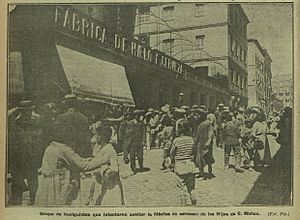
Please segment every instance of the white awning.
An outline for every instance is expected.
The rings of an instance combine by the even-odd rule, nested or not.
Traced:
[[[131,106],[135,105],[124,67],[119,65],[104,61],[68,48],[56,44],[56,47],[65,73],[73,93],[80,97],[101,102],[115,104],[122,104]]]

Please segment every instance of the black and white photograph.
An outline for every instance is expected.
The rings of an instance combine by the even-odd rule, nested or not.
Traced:
[[[5,164],[5,207],[12,207],[75,207],[122,207],[163,207],[194,208],[199,211],[201,207],[293,207],[295,195],[294,190],[294,14],[294,2],[183,2],[103,2],[23,3],[7,3],[7,62],[6,129]]]

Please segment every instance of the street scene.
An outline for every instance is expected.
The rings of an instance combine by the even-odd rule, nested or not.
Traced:
[[[293,206],[293,113],[292,22],[292,3],[235,3],[193,3],[78,4],[34,5],[8,4],[8,66],[7,113],[6,206],[69,207],[164,207],[189,206],[212,207],[261,206]]]

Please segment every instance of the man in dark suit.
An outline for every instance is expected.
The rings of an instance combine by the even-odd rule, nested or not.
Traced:
[[[64,104],[66,105],[67,109],[67,111],[58,116],[57,119],[59,120],[63,119],[64,120],[70,120],[71,122],[78,132],[74,133],[73,135],[76,141],[75,146],[73,146],[74,151],[82,157],[86,158],[91,156],[92,154],[92,149],[90,148],[88,132],[89,130],[88,120],[86,116],[79,112],[78,105],[78,101],[77,97],[73,94],[70,94],[65,96]]]
[[[135,175],[137,173],[136,164],[135,160],[137,156],[139,167],[140,167],[140,171],[143,171],[144,168],[143,163],[143,149],[145,145],[145,138],[146,134],[145,125],[143,122],[143,118],[142,113],[140,110],[136,110],[132,113],[134,114],[134,119],[129,122],[130,136],[130,143],[129,147],[130,155],[130,163],[131,169]]]

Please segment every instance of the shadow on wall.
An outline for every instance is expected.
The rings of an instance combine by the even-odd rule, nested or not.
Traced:
[[[269,167],[262,171],[261,175],[258,178],[253,187],[242,204],[255,205],[284,205],[288,206],[292,205],[292,200],[291,193],[292,185],[291,154],[291,148],[282,146],[278,151],[274,157]]]

